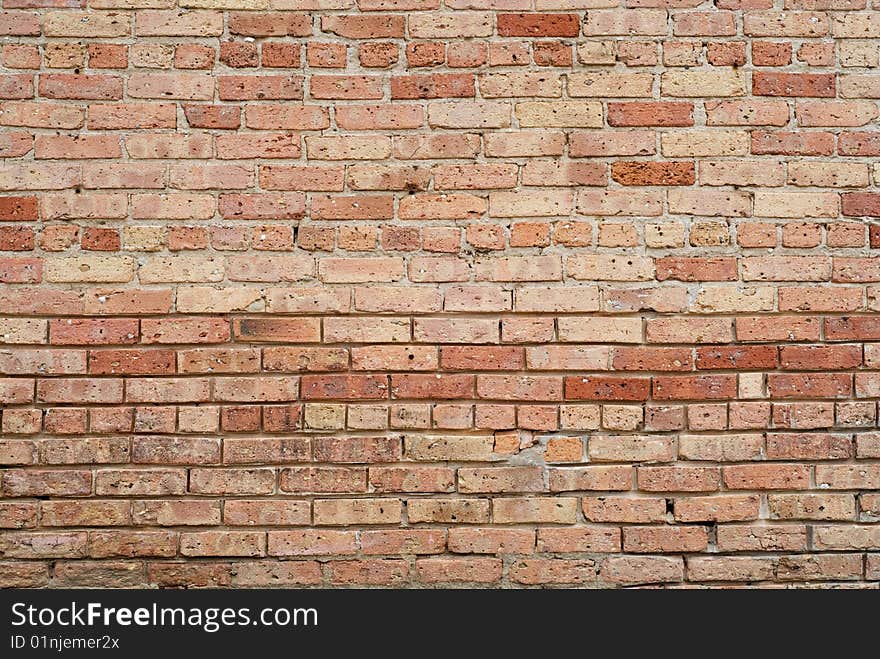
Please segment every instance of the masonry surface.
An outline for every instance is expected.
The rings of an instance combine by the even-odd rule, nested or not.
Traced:
[[[33,587],[468,586],[489,587],[789,586],[877,588],[880,581],[880,189],[880,72],[880,11],[860,0],[400,0],[1,0],[0,40],[0,585]]]

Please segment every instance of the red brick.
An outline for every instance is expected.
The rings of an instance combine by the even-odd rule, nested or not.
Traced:
[[[497,21],[498,35],[508,37],[539,37],[543,36],[564,37],[578,37],[580,17],[576,14],[522,14],[497,14]]]
[[[37,197],[31,196],[24,197],[16,196],[8,196],[6,197],[0,197],[0,220],[7,221],[26,221],[38,219],[38,201]]]
[[[475,379],[473,375],[451,375],[447,374],[425,375],[405,374],[405,375],[391,375],[391,392],[392,398],[401,399],[469,399],[474,397]]]
[[[666,257],[657,259],[655,263],[657,279],[661,281],[671,279],[686,281],[737,281],[737,264],[735,259],[722,257],[712,258],[693,258]]]
[[[183,108],[188,124],[193,128],[218,129],[226,129],[233,130],[240,127],[240,110],[235,107],[226,106],[196,105],[184,104]]]
[[[767,379],[767,385],[770,396],[774,398],[843,398],[852,395],[852,376],[848,374],[818,373],[804,374],[788,374],[770,373]]]
[[[858,368],[862,362],[862,348],[858,345],[806,346],[781,346],[780,359],[782,368],[789,370],[837,370]]]
[[[699,376],[657,376],[653,378],[653,394],[655,399],[666,400],[730,399],[736,397],[737,393],[735,376],[721,375],[701,375]]]
[[[310,17],[304,14],[300,14],[281,12],[274,13],[230,12],[229,17],[229,29],[232,34],[256,37],[275,36],[307,37],[312,34]]]
[[[599,376],[591,376],[589,377],[567,377],[565,381],[565,396],[567,400],[595,400],[618,401],[643,401],[648,399],[650,392],[650,378]]]
[[[475,96],[474,76],[470,74],[441,74],[396,76],[391,78],[391,93],[393,99],[424,99],[454,97],[471,97]]]
[[[171,374],[175,372],[175,353],[170,350],[102,350],[100,351],[91,351],[89,357],[89,372],[97,375],[118,374],[136,375]]]
[[[834,134],[825,132],[805,132],[801,133],[778,131],[754,131],[751,136],[751,150],[754,155],[831,155],[834,150]]]
[[[667,186],[672,185],[692,185],[695,181],[695,167],[693,163],[673,162],[664,163],[658,162],[616,162],[612,164],[611,173],[612,179],[624,185],[652,186],[657,185]]]
[[[713,347],[699,347],[696,351],[696,365],[698,369],[712,370],[717,369],[775,369],[779,362],[776,346],[715,346]]]
[[[841,200],[842,214],[846,216],[865,216],[876,217],[880,216],[880,195],[872,193],[864,193],[850,192],[841,195]]]
[[[664,127],[682,127],[694,125],[693,110],[693,104],[682,102],[608,102],[608,122],[610,126],[623,127],[653,126]]]
[[[809,486],[809,480],[810,468],[802,465],[787,465],[765,464],[763,465],[751,465],[731,466],[723,468],[723,480],[726,487],[732,489],[801,489]]]
[[[404,15],[347,15],[337,16],[321,16],[321,28],[324,32],[352,39],[402,38],[404,34]]]
[[[623,532],[623,551],[635,553],[665,553],[694,552],[705,551],[708,543],[708,535],[706,527],[681,527],[667,526],[649,527],[624,527]]]
[[[836,93],[835,76],[831,74],[781,73],[756,71],[753,75],[753,94],[760,96],[817,97],[834,97]]]

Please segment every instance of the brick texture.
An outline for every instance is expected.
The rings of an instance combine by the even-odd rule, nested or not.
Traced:
[[[880,167],[879,15],[866,1],[687,0],[1,0],[0,43],[0,586],[235,587],[262,586],[815,586],[878,587],[880,580]]]

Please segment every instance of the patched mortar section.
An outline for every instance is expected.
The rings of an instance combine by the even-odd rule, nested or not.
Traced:
[[[512,433],[518,441],[515,451],[509,455],[507,462],[512,465],[522,465],[545,466],[545,460],[544,456],[546,449],[548,436],[538,435],[528,431],[517,431]],[[496,436],[496,450],[498,446],[497,435]]]

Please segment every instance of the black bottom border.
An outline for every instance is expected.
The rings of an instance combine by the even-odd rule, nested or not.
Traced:
[[[211,657],[261,658],[351,652],[350,657],[492,656],[504,652],[514,657],[530,654],[606,654],[628,657],[642,651],[652,656],[723,657],[735,652],[786,657],[802,646],[813,657],[826,637],[835,649],[877,652],[873,636],[880,619],[879,591],[772,591],[426,590],[8,590],[0,590],[0,657],[37,656],[158,656],[165,651],[170,658],[191,650],[208,651]],[[42,615],[44,624],[60,613],[63,622],[77,609],[84,622],[90,603],[98,605],[95,625],[21,624],[23,618]],[[172,621],[160,626],[154,617],[163,609],[181,609],[191,616],[185,625]],[[102,618],[108,610],[146,610],[139,614],[148,624],[121,624],[116,611],[110,612],[106,627]],[[269,609],[268,625],[257,622],[242,624],[241,609],[247,609],[249,620]],[[222,610],[235,610],[232,625],[222,625]]]

